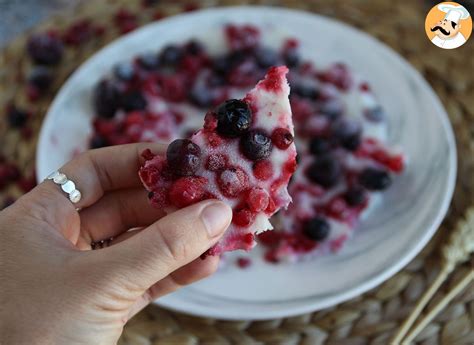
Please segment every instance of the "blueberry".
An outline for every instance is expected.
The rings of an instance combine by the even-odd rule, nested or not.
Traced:
[[[59,63],[63,55],[63,45],[59,37],[50,34],[44,33],[42,34],[37,34],[30,37],[27,44],[27,49],[28,53],[35,63],[39,64],[48,65],[55,65]]]
[[[250,127],[252,114],[250,109],[247,103],[241,100],[231,99],[233,100],[228,100],[219,106],[216,111],[218,121],[217,130],[218,133],[225,137],[237,137],[248,131],[249,127]]]
[[[103,147],[108,146],[106,139],[99,135],[94,135],[96,136],[93,136],[90,142],[90,148],[93,149],[99,148]]]
[[[143,95],[140,91],[132,91],[127,93],[122,97],[121,104],[124,110],[128,111],[139,110],[144,110],[147,106],[147,102]]]
[[[97,115],[104,118],[112,118],[119,107],[120,99],[120,94],[118,89],[115,84],[107,80],[102,80],[96,87],[94,91],[93,100],[94,105]]]
[[[257,48],[255,52],[255,57],[258,65],[262,68],[268,68],[277,64],[278,62],[278,56],[274,50],[267,48],[260,47],[262,48]]]
[[[380,169],[374,168],[366,168],[360,173],[359,177],[359,181],[361,185],[370,190],[379,191],[384,190],[390,186],[392,181],[390,175],[385,171]]]
[[[328,152],[330,148],[330,144],[326,139],[319,137],[312,137],[309,143],[309,149],[310,153],[316,155],[320,155]]]
[[[232,67],[232,64],[230,60],[227,56],[219,56],[214,59],[212,63],[212,67],[216,74],[224,75],[228,73]]]
[[[193,175],[198,169],[201,162],[201,151],[200,147],[188,139],[177,139],[171,143],[168,147],[166,154],[167,159],[170,167],[175,175],[182,176],[189,176]]]
[[[192,55],[198,55],[204,51],[204,47],[203,46],[199,41],[195,40],[190,40],[186,45],[186,52]]]
[[[330,232],[330,225],[327,220],[322,217],[317,216],[313,218],[306,221],[303,225],[303,232],[305,236],[314,241],[321,241],[325,240],[328,236]]]
[[[319,95],[319,91],[318,90],[314,85],[310,85],[303,83],[299,83],[294,85],[291,89],[291,93],[297,95],[302,98],[311,99],[317,99]]]
[[[210,106],[212,104],[213,98],[211,92],[203,87],[194,87],[189,94],[189,99],[191,103],[197,106],[202,108],[206,108]]]
[[[331,132],[336,142],[346,149],[350,151],[355,151],[359,146],[361,142],[362,130],[360,124],[354,121],[346,120],[345,119],[337,121],[333,124],[331,128]]]
[[[382,121],[385,117],[385,114],[383,108],[379,106],[376,106],[376,107],[369,109],[367,109],[364,113],[365,117],[370,121],[374,122],[378,122]]]
[[[268,158],[272,150],[273,146],[270,137],[266,135],[263,131],[259,130],[251,130],[242,136],[240,142],[242,152],[249,160],[255,161],[262,160]]]
[[[300,56],[298,50],[295,48],[290,48],[283,54],[283,58],[286,65],[286,66],[290,68],[298,66],[300,62]]]
[[[133,64],[128,62],[127,62],[116,64],[113,70],[114,74],[119,80],[124,81],[129,81],[133,79],[135,75],[135,70]]]
[[[207,79],[207,82],[208,86],[213,87],[222,86],[226,85],[226,81],[224,77],[223,76],[216,73],[211,73]]]
[[[153,70],[157,69],[159,65],[159,61],[157,56],[153,53],[150,52],[143,54],[138,58],[138,62],[141,67],[146,70]]]
[[[319,109],[319,112],[330,120],[334,120],[340,117],[344,111],[344,105],[339,101],[334,99],[324,102]]]
[[[364,188],[360,186],[353,186],[348,189],[344,195],[344,198],[348,205],[353,207],[361,205],[366,199],[366,192]]]
[[[40,91],[48,89],[51,84],[53,80],[53,75],[50,69],[46,67],[42,66],[36,66],[31,72],[28,78],[28,82],[32,85],[36,87]]]
[[[320,185],[326,188],[330,188],[338,183],[342,175],[342,168],[339,162],[333,157],[329,155],[327,155],[316,159],[308,168],[306,172],[307,176],[311,181]]]
[[[26,112],[16,108],[17,107],[13,107],[7,112],[7,117],[9,125],[13,128],[22,128],[26,123],[28,119],[28,115]]]
[[[165,65],[175,65],[179,63],[183,55],[183,52],[181,48],[175,45],[167,45],[163,50],[160,55],[160,62]]]

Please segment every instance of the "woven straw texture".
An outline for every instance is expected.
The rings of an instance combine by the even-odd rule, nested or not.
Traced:
[[[103,35],[94,35],[82,44],[68,48],[61,64],[56,68],[54,85],[49,92],[34,102],[28,100],[25,79],[32,65],[25,56],[25,36],[14,39],[0,54],[0,154],[20,167],[22,179],[5,187],[0,193],[0,205],[10,202],[30,188],[33,182],[36,138],[44,115],[55,93],[70,73],[98,49],[120,35],[120,31],[114,24],[113,18],[118,9],[126,8],[136,15],[138,25],[166,16],[201,7],[220,5],[255,4],[284,6],[311,11],[338,19],[370,33],[396,50],[415,66],[426,78],[444,103],[455,131],[459,156],[457,186],[449,212],[440,229],[426,248],[403,270],[380,286],[359,297],[329,309],[296,317],[264,321],[221,321],[213,319],[193,317],[152,306],[148,307],[126,325],[120,344],[146,345],[171,344],[333,344],[341,345],[386,344],[440,270],[439,249],[457,222],[474,202],[474,58],[474,39],[455,51],[446,51],[436,48],[427,40],[424,30],[424,16],[433,4],[421,1],[317,0],[264,0],[260,1],[212,0],[195,3],[162,0],[145,9],[140,1],[97,0],[86,2],[78,9],[51,19],[33,30],[38,31],[51,28],[62,30],[81,18],[90,18],[93,23],[105,27]],[[451,345],[474,344],[474,287],[472,283],[448,305],[446,309],[427,326],[415,340],[416,344],[436,344]],[[26,128],[19,130],[9,128],[4,116],[6,105],[13,103],[18,107],[27,109],[32,115]],[[470,261],[458,267],[429,304],[428,311],[468,270],[472,270],[474,261],[472,257]]]

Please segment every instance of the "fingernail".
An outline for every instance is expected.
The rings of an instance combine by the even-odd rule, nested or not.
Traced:
[[[201,217],[210,238],[213,238],[222,234],[225,230],[229,223],[230,215],[229,207],[221,202],[215,202],[205,207],[201,214]]]

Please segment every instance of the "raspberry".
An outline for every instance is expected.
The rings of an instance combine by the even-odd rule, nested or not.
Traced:
[[[186,91],[185,80],[183,76],[177,75],[171,75],[173,76],[168,76],[160,78],[160,85],[162,90],[162,94],[164,98],[172,102],[181,102],[185,100],[187,95],[186,96]]]
[[[212,131],[217,128],[218,121],[217,120],[215,113],[211,112],[209,112],[205,115],[204,124],[204,129],[209,130],[207,131]]]
[[[228,158],[222,154],[211,154],[208,159],[206,163],[206,169],[212,171],[218,171],[224,168],[228,163]]]
[[[153,185],[157,183],[160,177],[160,172],[157,168],[153,166],[149,166],[142,169],[140,173],[141,178],[144,182],[145,184],[149,185]]]
[[[255,215],[253,212],[246,208],[234,212],[232,222],[236,225],[243,227],[247,227],[253,223],[255,219]]]
[[[270,179],[273,175],[273,167],[271,162],[266,160],[261,160],[263,161],[257,161],[253,166],[253,172],[256,178],[264,181]]]
[[[240,268],[244,269],[250,266],[251,266],[252,262],[249,258],[238,258],[236,262],[237,266]]]
[[[180,208],[185,207],[200,201],[203,199],[205,193],[204,189],[204,185],[207,183],[207,179],[200,177],[182,177],[177,180],[173,183],[169,192],[169,199],[173,205]]]
[[[281,240],[281,236],[279,232],[275,231],[264,231],[258,235],[258,238],[259,242],[267,246],[275,246],[279,244]]]
[[[241,168],[237,167],[232,167],[220,172],[217,176],[217,183],[221,191],[225,196],[230,198],[235,197],[240,193],[247,188],[249,183],[249,179],[246,173]]]
[[[213,132],[209,133],[207,138],[208,140],[209,145],[212,147],[217,147],[223,144],[224,141],[222,137],[221,137],[216,133]]]
[[[268,207],[269,201],[269,197],[268,192],[263,189],[259,188],[252,188],[248,193],[246,200],[247,205],[248,205],[250,210],[254,212],[260,212],[264,210]]]
[[[168,203],[167,191],[163,188],[160,188],[148,193],[148,197],[152,205],[159,208],[166,206]]]
[[[274,202],[273,198],[270,198],[269,201],[267,208],[265,209],[265,213],[270,214],[268,215],[273,215],[275,212],[277,208],[275,201]]]
[[[84,19],[85,20],[80,20],[74,23],[68,27],[63,35],[63,41],[68,45],[72,45],[77,46],[82,44],[86,42],[91,39],[94,33],[94,29],[90,20]]]
[[[251,49],[255,47],[259,44],[260,36],[260,31],[256,27],[249,25],[238,26],[232,25],[228,25],[225,30],[226,37],[229,45],[232,50],[240,50]]]

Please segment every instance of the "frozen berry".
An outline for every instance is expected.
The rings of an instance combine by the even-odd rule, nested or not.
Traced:
[[[231,49],[235,51],[240,50],[246,50],[254,48],[258,45],[260,37],[260,33],[259,29],[253,26],[249,25],[243,25],[239,26],[233,25],[227,25],[225,29],[225,33],[229,44]]]
[[[365,168],[361,173],[359,177],[359,182],[366,188],[370,190],[384,190],[389,187],[392,181],[390,175],[386,171],[374,168]]]
[[[300,83],[293,86],[292,86],[291,90],[291,94],[294,94],[302,98],[313,99],[317,99],[319,95],[319,93],[317,89],[314,85],[310,85],[302,83]]]
[[[344,198],[347,204],[354,207],[360,205],[364,203],[366,199],[366,192],[364,188],[360,186],[353,186],[348,189],[344,195]]]
[[[270,179],[273,175],[273,169],[272,164],[270,161],[266,160],[261,160],[263,161],[256,161],[253,167],[253,172],[256,178],[260,180],[266,180]]]
[[[93,136],[90,142],[90,148],[93,149],[99,148],[107,146],[107,140],[103,137],[97,134],[94,136]]]
[[[341,120],[334,123],[331,128],[331,132],[333,136],[340,145],[346,149],[351,151],[355,151],[359,147],[361,140],[362,129],[359,123],[353,121],[347,120]]]
[[[197,170],[200,164],[201,160],[201,151],[200,147],[188,139],[177,139],[171,143],[168,147],[166,154],[167,159],[170,167],[172,169],[173,173],[179,176],[189,176],[194,174]]]
[[[309,143],[309,150],[311,154],[315,155],[319,155],[327,153],[330,149],[330,144],[327,139],[319,137],[312,137]]]
[[[273,131],[271,138],[274,145],[278,148],[282,150],[286,149],[292,144],[294,140],[293,136],[290,132],[290,131],[284,128],[278,128]]]
[[[41,91],[45,90],[49,88],[53,80],[53,75],[50,69],[46,67],[42,66],[36,66],[31,72],[28,78],[28,82],[35,87]]]
[[[167,45],[162,51],[160,55],[160,62],[165,65],[176,65],[180,62],[183,55],[182,49],[179,47],[175,45]]]
[[[246,208],[243,209],[235,211],[233,215],[232,222],[236,225],[244,227],[247,227],[252,224],[255,219],[255,215],[253,212]]]
[[[341,177],[342,173],[342,169],[341,165],[338,160],[331,156],[327,155],[316,159],[308,168],[306,173],[308,178],[312,181],[326,188],[330,188],[338,183]]]
[[[159,66],[159,62],[158,58],[155,53],[150,52],[140,55],[137,60],[140,67],[141,67],[146,70],[154,70]]]
[[[147,101],[143,95],[140,91],[132,91],[123,95],[121,100],[121,104],[124,109],[124,110],[128,111],[139,110],[144,110],[147,106]]]
[[[319,111],[320,113],[330,120],[334,120],[340,117],[344,111],[344,105],[338,100],[332,99],[325,102],[320,106]]]
[[[233,99],[225,102],[218,107],[216,111],[218,121],[217,132],[223,136],[228,137],[237,137],[248,131],[251,124],[251,120],[252,116],[251,111],[247,103],[240,100]]]
[[[212,171],[218,171],[222,169],[226,166],[228,162],[228,158],[225,156],[221,154],[210,154],[206,163],[206,169]]]
[[[301,59],[298,50],[295,48],[289,48],[291,49],[287,49],[283,54],[283,58],[286,65],[287,66],[290,68],[298,66],[298,63],[299,65]]]
[[[186,52],[192,55],[198,55],[205,50],[204,49],[203,45],[198,41],[196,40],[192,40],[188,42],[185,47]]]
[[[379,122],[383,120],[385,116],[384,112],[382,107],[378,106],[371,108],[366,110],[364,113],[365,117],[370,121],[375,122]]]
[[[265,68],[265,69],[275,65],[278,63],[278,57],[275,51],[271,49],[262,47],[261,48],[257,48],[255,52],[255,56],[257,63],[261,68]]]
[[[306,221],[303,226],[303,233],[310,239],[314,241],[321,241],[325,240],[328,236],[330,232],[330,225],[327,220],[321,217],[317,216],[313,218]]]
[[[217,177],[217,183],[221,191],[224,196],[229,197],[235,197],[238,195],[248,187],[249,179],[247,175],[241,168],[235,167],[231,167],[220,172]]]
[[[246,200],[246,202],[250,210],[254,212],[260,212],[264,210],[268,207],[269,201],[269,195],[267,191],[263,189],[257,187],[252,189],[248,192],[248,194]]]
[[[119,80],[124,81],[129,81],[133,79],[135,75],[135,70],[133,64],[128,62],[124,62],[118,64],[114,66],[113,70],[114,74]]]
[[[63,53],[63,45],[60,38],[53,34],[49,33],[44,33],[42,34],[37,34],[30,37],[27,44],[27,49],[28,53],[35,63],[39,64],[50,65],[54,65],[58,64],[62,57]]]
[[[212,63],[212,68],[216,75],[224,75],[228,73],[232,67],[232,64],[230,60],[227,56],[219,56],[215,58],[214,59]]]
[[[7,114],[7,118],[9,125],[13,128],[22,128],[26,123],[28,119],[28,113],[15,107],[10,107],[12,108],[8,110]]]
[[[240,142],[240,146],[243,154],[249,159],[253,161],[263,160],[270,156],[273,147],[271,139],[261,130],[251,130],[241,137]]]
[[[205,193],[204,188],[207,181],[204,177],[181,177],[173,183],[170,189],[169,194],[169,198],[172,204],[177,207],[185,207],[200,201],[203,199]]]
[[[191,103],[199,107],[205,108],[209,107],[212,103],[213,102],[213,98],[211,92],[203,87],[194,87],[190,92],[189,97],[189,101],[190,99]]]
[[[249,267],[252,263],[251,259],[247,258],[239,257],[236,261],[237,266],[240,268],[245,269]]]
[[[119,107],[120,99],[120,94],[118,89],[115,84],[107,80],[102,80],[96,87],[94,91],[93,99],[94,105],[96,112],[99,117],[108,118],[112,118]]]

